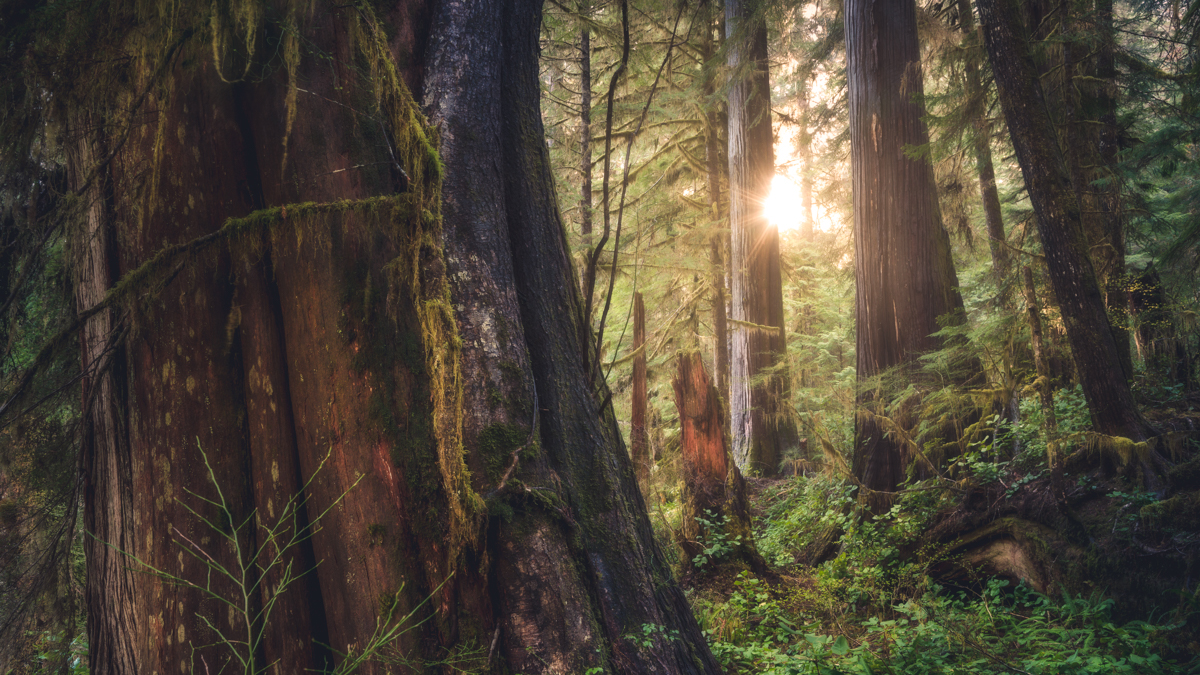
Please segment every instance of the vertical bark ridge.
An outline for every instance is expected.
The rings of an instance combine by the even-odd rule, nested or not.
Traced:
[[[88,622],[89,663],[94,672],[102,674],[136,672],[139,664],[134,637],[140,633],[140,618],[133,610],[134,599],[139,595],[141,578],[131,569],[121,552],[135,550],[130,444],[128,434],[128,384],[122,376],[127,357],[124,346],[106,344],[115,334],[116,311],[107,309],[86,322],[81,335],[81,371],[88,374],[83,380],[82,400],[88,413],[82,441],[84,481],[84,529],[90,536],[83,541],[87,559],[86,599]],[[75,301],[80,310],[96,306],[117,279],[113,220],[111,210],[111,182],[106,171],[83,195],[88,202],[76,241]],[[86,174],[106,154],[103,134],[94,138],[82,137],[75,146],[69,179],[73,190],[82,190]],[[95,128],[96,122],[87,116],[78,121],[81,128]],[[104,357],[109,346],[117,350]]]
[[[541,3],[536,0],[508,0],[505,13],[503,97],[506,199],[518,297],[541,408],[540,441],[551,473],[546,477],[567,487],[558,527],[570,528],[571,549],[581,560],[580,572],[593,606],[594,635],[602,636],[611,656],[610,667],[619,672],[720,673],[698,629],[654,539],[628,455],[624,452],[610,409],[601,410],[589,385],[584,359],[576,341],[582,306],[571,268],[564,229],[556,207],[540,115],[536,52]],[[626,639],[629,630],[651,623],[679,633],[678,640],[655,639],[649,648]]]
[[[891,395],[874,380],[898,365],[907,368],[904,379],[918,377],[917,357],[942,347],[942,340],[931,335],[939,330],[937,318],[962,308],[947,234],[941,220],[932,168],[925,158],[909,158],[904,149],[928,145],[914,3],[847,0],[845,21],[852,152],[856,289],[857,376],[860,384],[873,383],[859,394],[860,405]],[[903,444],[890,438],[870,414],[857,416],[854,470],[867,489],[891,492],[903,481],[909,456]]]

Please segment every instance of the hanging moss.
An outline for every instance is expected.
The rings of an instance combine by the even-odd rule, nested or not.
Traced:
[[[484,510],[482,499],[471,489],[462,442],[462,391],[460,353],[461,348],[441,252],[441,184],[444,171],[433,131],[401,77],[390,54],[386,36],[369,7],[362,6],[352,20],[351,38],[366,62],[378,112],[386,121],[398,158],[404,168],[416,212],[408,223],[412,230],[402,233],[405,252],[387,266],[391,288],[397,291],[407,290],[417,315],[429,389],[430,415],[437,454],[437,468],[448,502],[447,526],[448,574],[453,572],[463,552],[479,538]]]

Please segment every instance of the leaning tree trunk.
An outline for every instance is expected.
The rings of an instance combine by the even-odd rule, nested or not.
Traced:
[[[741,469],[770,475],[776,472],[785,452],[796,445],[796,428],[790,409],[790,386],[786,369],[778,369],[786,354],[778,230],[769,223],[763,207],[774,173],[766,26],[753,0],[726,0],[727,62],[732,78],[728,100],[728,147],[730,206],[733,341],[731,352],[731,381],[730,408],[734,458]]]
[[[97,403],[88,421],[86,514],[94,539],[88,543],[89,643],[92,669],[98,673],[215,672],[230,664],[229,642],[261,630],[262,645],[246,657],[281,674],[325,669],[341,653],[368,644],[380,620],[418,612],[393,647],[418,663],[452,655],[458,667],[500,672],[720,672],[654,539],[615,421],[591,389],[577,336],[583,320],[565,233],[554,202],[538,106],[537,49],[540,2],[501,0],[489,3],[397,4],[377,19],[369,7],[319,3],[306,12],[281,11],[248,32],[278,32],[279,40],[255,58],[282,56],[285,68],[235,84],[242,24],[210,22],[208,11],[140,18],[183,46],[162,68],[132,62],[126,100],[150,92],[133,116],[114,106],[106,129],[133,125],[129,139],[108,164],[95,150],[73,156],[75,176],[101,170],[109,187],[79,235],[84,265],[76,275],[82,308],[100,306],[83,335],[85,359],[110,359],[84,383]],[[277,554],[293,575],[312,570],[275,596],[287,573],[282,565],[210,587],[250,612],[273,606],[269,621],[248,621],[191,585],[171,588],[144,566],[202,585],[215,563],[230,569]],[[267,536],[280,517],[285,537],[312,525],[311,538],[288,547]],[[662,640],[629,640],[630,626],[662,625]],[[218,30],[220,60],[198,30]],[[241,556],[219,538],[244,522],[236,537]],[[409,92],[423,90],[431,126]],[[301,499],[293,521],[287,503]]]
[[[1089,255],[1089,247],[1083,231],[1080,206],[1073,188],[1070,172],[1057,148],[1054,129],[1046,114],[1038,78],[1021,21],[1020,6],[1013,0],[979,0],[984,36],[1010,134],[1035,211],[1052,284],[1059,303],[1076,366],[1095,429],[1103,433],[1143,441],[1156,433],[1137,409],[1121,366],[1121,355],[1108,318],[1102,294]]]
[[[937,336],[939,316],[960,312],[962,306],[948,236],[942,224],[932,168],[926,159],[907,156],[906,149],[928,145],[914,2],[882,2],[846,0],[847,67],[850,109],[856,274],[857,378],[863,389],[858,398],[862,405],[887,398],[896,392],[880,387],[876,379],[901,366],[903,386],[920,378],[918,357],[943,347],[943,340]],[[874,491],[891,492],[903,481],[914,447],[891,436],[874,415],[862,414],[856,421],[854,471],[864,486]],[[895,419],[896,424],[907,426],[911,420]],[[960,380],[973,373],[955,374]]]
[[[684,552],[687,563],[695,564],[697,556],[703,551],[706,538],[721,533],[731,545],[730,557],[745,562],[760,571],[766,567],[755,547],[752,526],[747,503],[745,479],[733,461],[724,427],[724,412],[722,402],[706,371],[699,351],[679,354],[676,375],[672,382],[680,421],[683,474],[683,514],[680,545]]]

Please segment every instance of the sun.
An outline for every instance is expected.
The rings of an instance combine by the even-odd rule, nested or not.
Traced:
[[[784,174],[776,173],[772,180],[770,193],[764,203],[764,211],[770,223],[774,225],[781,231],[799,230],[804,218],[801,187]]]

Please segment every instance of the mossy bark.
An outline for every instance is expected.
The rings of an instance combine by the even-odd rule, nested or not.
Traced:
[[[1118,343],[1121,334],[1112,330],[1084,228],[1083,206],[1077,197],[1069,165],[1058,149],[1055,130],[1046,108],[1046,99],[1029,46],[1031,30],[1022,22],[1022,7],[1010,0],[980,0],[979,5],[985,41],[999,91],[999,97],[1037,219],[1051,281],[1062,314],[1080,382],[1096,429],[1102,433],[1142,441],[1157,433],[1136,407],[1122,365],[1122,351]]]
[[[656,544],[615,421],[589,384],[578,339],[582,317],[565,235],[554,204],[538,106],[536,49],[541,3],[506,0],[487,4],[401,2],[377,17],[370,8],[321,3],[303,10],[287,2],[258,9],[266,44],[280,44],[284,66],[259,52],[263,76],[231,84],[202,39],[186,44],[134,124],[130,141],[105,170],[111,189],[78,237],[85,255],[77,278],[81,308],[103,305],[84,333],[85,361],[113,359],[88,377],[85,391],[99,402],[88,423],[88,523],[98,538],[89,543],[89,643],[96,672],[134,673],[221,668],[230,658],[206,620],[240,640],[240,617],[195,591],[129,572],[126,555],[185,579],[204,580],[209,569],[185,548],[235,566],[235,554],[187,510],[215,497],[198,441],[233,512],[224,520],[205,506],[198,511],[220,527],[249,518],[271,525],[286,500],[303,490],[302,529],[324,514],[309,540],[285,552],[295,574],[312,569],[278,601],[255,659],[281,673],[325,668],[335,655],[366,643],[389,607],[431,618],[392,646],[417,662],[454,657],[460,666],[499,672],[720,672]],[[251,611],[268,603],[282,572],[277,567],[249,599]],[[679,638],[647,644],[626,639],[647,623]],[[251,558],[267,552],[261,526],[242,543]],[[106,348],[124,320],[135,328],[116,353]],[[74,159],[78,176],[101,164],[93,150]],[[423,90],[431,125],[409,93]],[[239,590],[226,583],[214,589],[234,597]]]

